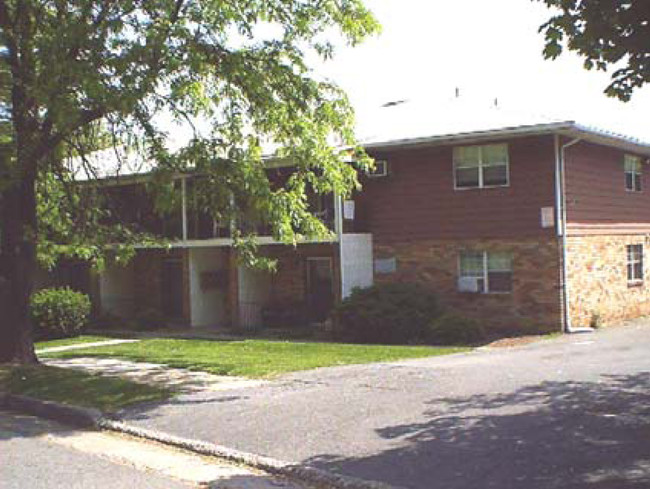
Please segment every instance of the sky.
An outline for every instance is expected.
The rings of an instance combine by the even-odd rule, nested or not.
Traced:
[[[360,117],[387,102],[397,100],[423,101],[432,102],[453,98],[458,87],[461,98],[492,103],[495,98],[501,108],[570,120],[650,141],[650,85],[638,90],[628,103],[607,97],[603,92],[609,82],[609,74],[584,69],[578,56],[567,52],[555,61],[545,60],[542,55],[544,40],[538,28],[554,13],[541,2],[529,0],[366,0],[365,4],[371,9],[383,27],[383,32],[358,46],[340,48],[332,61],[312,63],[317,74],[338,83],[348,94]]]

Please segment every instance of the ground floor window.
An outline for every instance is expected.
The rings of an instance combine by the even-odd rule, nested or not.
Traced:
[[[644,275],[643,272],[643,244],[627,245],[627,278],[628,284],[633,285],[639,284],[643,282]]]
[[[510,293],[512,290],[512,253],[506,252],[480,251],[462,251],[459,255],[459,269],[458,290],[462,292],[487,293]]]

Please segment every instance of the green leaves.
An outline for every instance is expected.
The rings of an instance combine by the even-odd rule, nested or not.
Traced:
[[[650,81],[650,11],[647,0],[543,0],[546,5],[560,12],[539,28],[545,35],[545,47],[543,53],[546,58],[556,59],[562,52],[564,45],[584,58],[584,67],[589,70],[595,68],[605,72],[614,67],[618,68],[611,73],[612,82],[605,90],[606,95],[626,101],[630,99],[635,89],[644,85]]]
[[[331,57],[339,40],[354,45],[380,30],[377,22],[360,0],[251,0],[232,2],[178,0],[101,2],[91,0],[2,2],[6,12],[0,24],[0,75],[4,84],[29,95],[29,107],[11,107],[9,124],[24,120],[32,159],[18,158],[16,148],[6,147],[19,168],[38,158],[39,259],[51,266],[59,255],[88,259],[101,266],[105,260],[105,250],[115,253],[119,249],[148,238],[129,225],[108,224],[107,211],[93,185],[76,185],[70,167],[80,164],[91,179],[105,174],[104,163],[84,157],[99,147],[127,147],[145,157],[153,168],[150,190],[160,214],[178,209],[179,190],[170,181],[187,172],[200,172],[202,179],[193,192],[195,202],[221,222],[232,223],[236,243],[254,263],[254,236],[247,222],[267,223],[275,237],[291,244],[305,238],[329,237],[331,232],[312,214],[306,198],[310,193],[347,195],[358,186],[355,169],[333,145],[335,140],[355,152],[361,168],[369,161],[354,140],[352,111],[344,94],[336,86],[315,78],[304,61],[311,52],[323,58]],[[269,178],[265,157],[291,161],[295,171],[281,186]],[[191,137],[173,141],[177,124],[190,129]],[[13,184],[2,173],[0,186]],[[89,131],[101,121],[101,131]]]

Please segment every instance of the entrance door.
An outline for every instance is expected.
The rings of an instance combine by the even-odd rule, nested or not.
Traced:
[[[307,258],[307,298],[308,312],[310,320],[314,322],[321,322],[327,319],[329,313],[334,303],[333,284],[333,272],[332,259],[327,257],[320,257],[316,258]]]
[[[178,259],[172,259],[170,260],[164,260],[162,264],[162,277],[161,281],[162,289],[162,310],[166,317],[173,319],[178,319],[183,317],[183,267],[182,260]]]

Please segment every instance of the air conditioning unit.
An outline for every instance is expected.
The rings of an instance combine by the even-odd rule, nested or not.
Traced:
[[[388,175],[388,162],[385,160],[375,160],[375,166],[374,170],[373,170],[368,173],[368,177],[374,178],[385,177]]]
[[[480,292],[480,279],[475,277],[460,277],[458,280],[458,290],[461,292],[467,292],[476,293]]]

